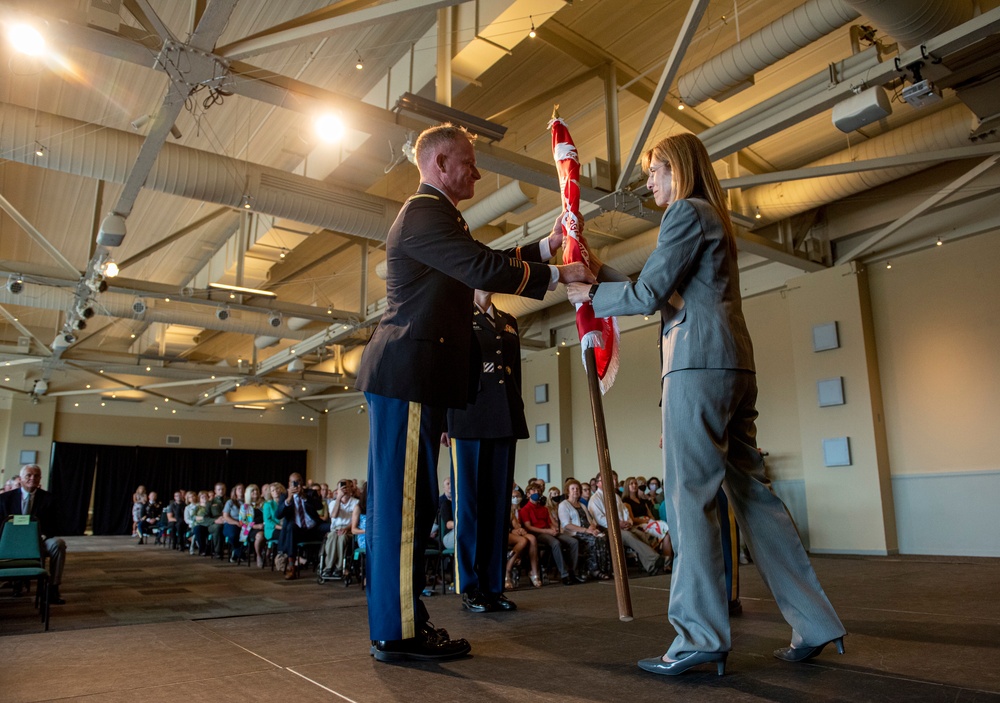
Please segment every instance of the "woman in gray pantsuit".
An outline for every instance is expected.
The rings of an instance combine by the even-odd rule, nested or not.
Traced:
[[[592,301],[597,316],[662,313],[662,416],[667,518],[677,551],[670,590],[669,618],[678,633],[665,655],[639,661],[641,669],[673,676],[701,663],[714,663],[722,675],[731,642],[716,498],[720,484],[725,489],[758,569],[792,630],[791,645],[773,653],[785,661],[803,661],[816,655],[832,641],[842,653],[845,630],[820,585],[783,503],[772,493],[756,443],[756,380],[751,342],[742,312],[735,240],[723,193],[703,144],[691,134],[667,136],[643,156],[643,164],[656,204],[666,208],[656,246],[635,282],[606,266],[600,269],[601,285],[572,284],[567,288],[572,303]]]

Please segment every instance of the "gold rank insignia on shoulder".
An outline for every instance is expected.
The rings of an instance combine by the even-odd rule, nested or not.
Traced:
[[[504,330],[505,332],[516,335],[517,333],[515,329],[510,324],[506,324]]]

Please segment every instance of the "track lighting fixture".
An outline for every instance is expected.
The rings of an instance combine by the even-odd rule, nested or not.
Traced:
[[[240,205],[242,206],[240,207],[247,210],[251,209],[253,202],[253,198],[248,194],[244,194],[242,197]]]
[[[755,219],[761,219],[762,215],[761,215],[759,206],[755,208],[755,216],[754,214]]]
[[[47,155],[47,150],[45,146],[40,142],[36,140],[34,151],[35,155],[39,157],[43,157]]]
[[[358,70],[363,70],[364,67],[362,57],[361,59],[360,53],[357,53],[357,58],[356,62],[355,67]]]
[[[936,241],[936,246],[941,246],[943,245],[943,241],[939,236]]]
[[[535,38],[537,35],[535,27],[533,20],[533,17],[529,15],[529,18],[531,22],[531,25],[530,30],[528,36],[531,38]]]
[[[891,261],[887,261],[886,264],[886,269],[888,270],[892,268],[892,266]]]

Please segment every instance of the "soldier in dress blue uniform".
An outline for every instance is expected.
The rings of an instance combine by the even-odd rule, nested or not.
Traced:
[[[552,266],[541,263],[561,244],[560,232],[537,244],[500,253],[473,239],[456,203],[472,197],[479,174],[470,135],[460,127],[445,125],[423,131],[414,146],[422,185],[404,205],[388,233],[386,244],[387,277],[386,309],[363,354],[357,387],[365,392],[369,407],[368,521],[366,526],[369,618],[372,653],[378,661],[450,659],[466,655],[471,648],[468,642],[431,627],[419,596],[424,586],[424,546],[434,521],[437,486],[436,467],[447,408],[463,408],[474,398],[480,367],[478,346],[472,343],[473,288],[541,298],[559,282],[594,279],[583,264]]]
[[[464,608],[473,612],[515,610],[517,606],[503,595],[507,543],[510,526],[510,495],[513,483],[516,440],[529,437],[521,394],[520,345],[516,318],[492,305],[492,293],[476,289],[472,327],[482,358],[476,401],[462,410],[448,410],[448,438],[450,442],[455,533],[456,592],[462,594]]]

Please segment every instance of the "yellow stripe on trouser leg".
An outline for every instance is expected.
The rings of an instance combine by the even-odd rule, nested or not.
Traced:
[[[455,593],[460,594],[463,592],[460,578],[460,574],[458,566],[458,557],[459,541],[458,539],[459,519],[457,507],[459,503],[458,499],[459,495],[459,472],[457,450],[457,441],[451,437],[450,441],[451,457],[453,472],[452,488],[454,499],[452,503],[452,517],[454,525],[453,529],[455,537],[452,562],[453,562]],[[444,547],[444,533],[440,535],[442,550]],[[442,531],[447,528],[442,524],[440,527]]]
[[[409,407],[405,451],[405,458],[401,523],[400,562],[400,582],[399,586],[402,639],[415,638],[415,621],[413,588],[414,576],[413,572],[415,528],[417,471],[420,445],[421,403],[410,402]]]

